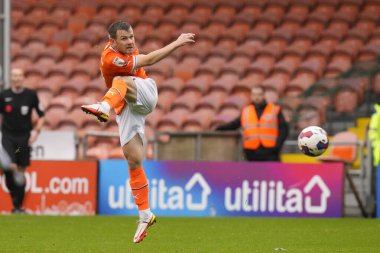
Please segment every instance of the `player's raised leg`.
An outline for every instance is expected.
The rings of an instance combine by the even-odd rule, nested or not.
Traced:
[[[136,100],[136,86],[132,78],[128,77],[117,76],[113,80],[111,88],[107,92],[103,98],[102,101],[95,104],[81,106],[81,109],[85,112],[93,115],[97,117],[99,121],[103,122],[107,122],[109,118],[110,113],[110,109],[115,109],[117,115],[120,113],[125,104],[125,99],[131,102],[133,102]],[[130,101],[132,99],[134,101]]]
[[[139,220],[136,232],[133,239],[133,243],[138,243],[142,241],[146,235],[148,228],[156,222],[156,218],[154,214],[150,211],[149,204],[149,188],[148,181],[142,166],[143,157],[144,155],[143,142],[139,134],[136,134],[128,143],[123,146],[123,152],[128,163],[130,178],[129,182],[131,187],[134,200],[139,210]]]

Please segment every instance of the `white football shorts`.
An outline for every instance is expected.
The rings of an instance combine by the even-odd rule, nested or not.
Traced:
[[[119,128],[119,132],[121,147],[128,143],[136,134],[139,134],[145,145],[146,141],[144,133],[145,119],[146,116],[153,111],[156,106],[158,98],[157,86],[154,80],[149,78],[145,79],[140,78],[136,77],[131,77],[134,81],[136,85],[137,89],[137,98],[136,103],[127,103],[123,110],[116,118],[117,123]]]

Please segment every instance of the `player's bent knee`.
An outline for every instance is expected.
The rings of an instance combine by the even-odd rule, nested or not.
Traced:
[[[142,167],[142,161],[130,159],[128,161],[128,168],[131,169],[137,169]]]

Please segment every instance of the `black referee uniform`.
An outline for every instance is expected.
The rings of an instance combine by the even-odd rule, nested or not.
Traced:
[[[35,91],[24,87],[20,93],[16,93],[10,89],[4,90],[0,95],[0,112],[2,115],[2,124],[1,128],[2,134],[2,143],[3,147],[10,157],[12,163],[16,164],[23,171],[30,163],[30,147],[28,143],[33,128],[32,123],[32,111],[35,109],[39,117],[43,117],[44,113],[42,109],[39,105],[39,100]],[[25,190],[25,182],[19,186],[11,171],[5,171],[8,189],[9,188],[15,211],[21,208]]]

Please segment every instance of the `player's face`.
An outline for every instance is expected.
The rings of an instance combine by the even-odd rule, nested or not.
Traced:
[[[19,89],[23,88],[24,75],[24,71],[23,70],[18,68],[13,68],[11,72],[11,84],[14,89]]]
[[[116,34],[115,46],[119,52],[126,54],[128,54],[132,53],[135,49],[135,41],[134,34],[132,29],[131,27],[128,31],[124,30],[118,30]]]
[[[256,104],[258,105],[263,103],[264,101],[264,91],[260,88],[253,88],[251,91],[251,99],[252,103]]]

